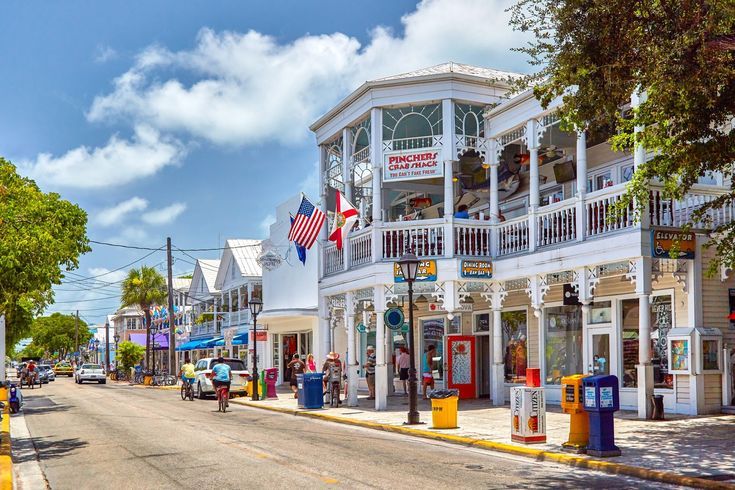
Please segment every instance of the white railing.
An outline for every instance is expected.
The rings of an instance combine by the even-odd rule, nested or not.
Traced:
[[[635,213],[632,205],[627,207],[622,213],[616,213],[615,208],[617,204],[622,198],[625,192],[625,184],[622,184],[588,194],[585,203],[585,214],[586,218],[585,229],[585,237],[593,237],[623,229],[630,228],[635,226]]]
[[[364,162],[369,161],[370,157],[370,145],[356,152],[351,156],[353,164],[358,164]]]
[[[216,333],[218,331],[214,321],[212,319],[211,321],[207,321],[200,324],[194,325],[192,328],[192,335],[195,336],[210,334]]]
[[[327,244],[324,249],[324,256],[325,260],[324,265],[324,271],[325,275],[333,274],[344,270],[344,255],[343,250],[339,250],[336,248],[336,244]]]
[[[503,222],[498,225],[498,238],[497,255],[502,256],[527,251],[529,247],[528,220],[528,216],[522,216]]]
[[[222,321],[221,319],[222,326],[227,327],[242,325],[249,323],[249,317],[250,313],[249,310],[242,310],[239,312],[232,312],[222,313]]]
[[[576,209],[574,200],[567,200],[543,207],[536,216],[536,246],[541,247],[553,245],[570,241],[576,240]]]
[[[350,263],[354,266],[366,264],[372,262],[372,229],[368,227],[349,235],[350,257]]]
[[[731,222],[734,217],[733,203],[729,202],[717,208],[708,209],[703,216],[695,221],[694,212],[707,204],[711,203],[726,192],[720,189],[711,189],[704,186],[693,186],[691,192],[681,200],[675,201],[664,197],[663,190],[659,188],[653,188],[650,192],[650,214],[652,226],[681,227],[691,223],[694,228],[713,228]]]
[[[441,146],[441,135],[437,135],[433,136],[426,136],[406,138],[400,138],[389,140],[383,140],[383,146],[385,151],[390,151],[409,150],[425,148],[437,147]]]
[[[397,259],[409,251],[415,253],[419,258],[443,256],[444,250],[444,228],[442,219],[432,219],[412,222],[405,222],[385,223],[385,227],[381,232],[383,244],[382,259]]]
[[[484,257],[491,257],[491,230],[489,222],[485,222],[473,220],[456,219],[454,226],[454,241],[455,255],[461,256]]]

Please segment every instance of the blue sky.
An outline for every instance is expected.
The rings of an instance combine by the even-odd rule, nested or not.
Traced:
[[[528,71],[524,58],[509,51],[523,40],[506,25],[508,0],[342,1],[115,1],[32,2],[6,0],[0,4],[0,154],[16,163],[23,174],[33,177],[45,191],[57,191],[89,212],[89,235],[91,239],[146,247],[163,245],[168,235],[179,248],[204,248],[221,246],[225,238],[262,238],[276,205],[301,190],[317,199],[315,166],[318,153],[307,125],[364,81],[451,60],[515,71]],[[68,312],[76,308],[91,322],[100,322],[118,304],[117,287],[87,280],[60,286],[52,311]],[[113,283],[120,280],[126,269],[115,270],[146,255],[144,251],[99,246],[83,257],[77,274]],[[192,271],[191,258],[177,253],[176,273]],[[159,265],[166,257],[159,252],[135,264]],[[191,254],[203,258],[217,258],[217,252]]]

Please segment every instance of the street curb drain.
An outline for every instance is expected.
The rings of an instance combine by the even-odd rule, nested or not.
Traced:
[[[575,467],[600,471],[610,474],[630,476],[651,481],[704,489],[735,489],[735,485],[696,477],[687,476],[671,472],[650,469],[624,464],[595,459],[589,457],[562,453],[512,445],[498,442],[440,433],[406,427],[352,419],[311,411],[305,411],[264,405],[256,402],[251,402],[234,399],[231,403],[270,411],[323,420],[344,424],[379,430],[474,447],[526,457],[542,461],[550,461]]]

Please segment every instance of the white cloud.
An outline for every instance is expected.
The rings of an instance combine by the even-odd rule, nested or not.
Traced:
[[[94,57],[94,61],[98,63],[104,63],[111,60],[116,59],[118,55],[117,51],[111,47],[106,45],[98,45],[95,50]]]
[[[263,237],[268,237],[270,234],[270,226],[276,222],[276,216],[273,214],[267,214],[261,221],[259,226]]]
[[[128,245],[132,245],[159,246],[159,243],[155,243],[145,229],[136,225],[127,226],[117,230],[117,234],[105,240],[112,243],[118,243]]]
[[[184,203],[177,202],[163,208],[147,212],[143,214],[141,219],[146,223],[152,225],[164,225],[172,222],[187,209],[187,205]]]
[[[106,268],[102,267],[98,267],[94,268],[89,268],[89,277],[99,277],[101,281],[110,282],[115,282],[120,281],[125,278],[127,274],[127,270],[117,270],[113,272]]]
[[[39,154],[35,161],[21,163],[21,167],[31,177],[42,182],[57,186],[93,189],[125,184],[140,178],[153,175],[166,166],[176,164],[185,153],[183,145],[175,139],[162,136],[158,130],[144,125],[136,125],[133,137],[129,140],[113,135],[105,146],[92,148],[81,146],[57,157],[47,153]]]
[[[455,61],[507,69],[520,68],[519,55],[508,51],[524,43],[524,35],[512,31],[508,24],[509,15],[505,10],[513,0],[423,0],[414,11],[401,18],[404,34],[398,35],[380,26],[371,32],[369,42],[362,47],[358,40],[339,33],[328,35],[306,35],[288,44],[280,44],[275,38],[253,31],[246,33],[201,31],[192,50],[174,51],[155,45],[142,52],[132,68],[115,80],[113,92],[96,98],[88,113],[89,121],[99,121],[123,117],[167,131],[179,131],[220,144],[241,145],[273,140],[285,143],[301,142],[308,134],[307,126],[322,112],[363,81],[448,61]],[[184,82],[167,73],[167,69],[184,74],[191,83]]]
[[[110,226],[118,224],[127,215],[132,212],[145,210],[148,205],[148,201],[139,197],[133,197],[108,208],[104,209],[97,214],[95,221],[102,226]]]

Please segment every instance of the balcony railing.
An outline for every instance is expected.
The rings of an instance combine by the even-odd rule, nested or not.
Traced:
[[[219,332],[219,326],[212,320],[200,324],[196,324],[192,326],[191,336],[196,336],[212,334]]]
[[[632,205],[616,214],[614,210],[625,193],[625,185],[621,184],[588,194],[584,200],[570,199],[539,208],[536,212],[493,225],[486,221],[459,219],[436,219],[382,223],[376,227],[369,227],[350,233],[345,250],[339,250],[331,243],[324,248],[324,275],[333,275],[351,268],[375,262],[394,261],[410,251],[425,259],[446,257],[499,258],[551,248],[628,230],[640,229],[641,223],[635,220],[635,211]],[[664,198],[662,188],[652,184],[648,206],[648,222],[655,227],[680,227],[690,222],[696,209],[720,197],[726,191],[708,186],[694,186],[686,198],[679,201]],[[719,226],[735,220],[735,209],[731,202],[707,212],[705,218],[694,224],[695,228]]]
[[[227,312],[221,314],[222,318],[221,320],[222,327],[231,327],[243,325],[250,323],[250,310],[245,309],[238,312]]]

